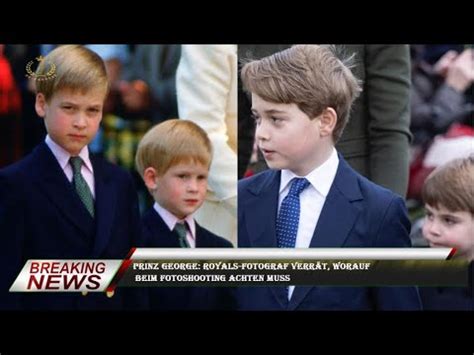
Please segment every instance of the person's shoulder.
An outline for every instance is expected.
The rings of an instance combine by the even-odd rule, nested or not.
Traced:
[[[224,238],[215,234],[207,229],[199,225],[197,225],[200,231],[201,237],[205,237],[207,243],[209,247],[228,248],[232,248],[233,246],[231,242]]]
[[[246,178],[240,179],[238,182],[238,192],[240,193],[245,191],[246,189],[259,186],[266,183],[268,180],[275,176],[275,175],[279,172],[274,170],[268,169],[257,174]]]
[[[29,182],[25,178],[27,175],[25,167],[28,163],[24,159],[15,163],[0,170],[0,200],[4,201],[8,200],[12,201],[18,198],[17,194],[25,189],[25,182]]]
[[[410,245],[408,236],[410,225],[404,199],[388,189],[378,185],[356,172],[351,167],[344,172],[345,179],[339,179],[337,188],[341,191],[345,198],[352,206],[359,216],[359,225],[364,227],[364,245],[372,247],[407,247]]]
[[[113,163],[112,163],[101,157],[96,155],[91,155],[91,161],[93,162],[94,168],[98,168],[101,172],[106,175],[108,179],[111,179],[117,181],[121,181],[125,183],[129,183],[132,179],[130,172],[119,166]]]
[[[352,175],[352,177],[356,179],[359,190],[364,200],[371,202],[375,202],[377,206],[385,205],[389,205],[393,200],[403,201],[402,197],[390,190],[375,183],[371,181],[367,178],[363,176],[355,170],[346,162],[344,162],[346,171],[346,175]]]
[[[28,195],[33,187],[33,177],[36,175],[35,166],[37,166],[37,162],[32,152],[20,160],[10,165],[0,169],[0,198],[3,200],[9,200],[13,203],[21,203],[22,199],[20,196],[24,196]]]
[[[370,197],[378,199],[384,201],[390,201],[394,199],[401,199],[401,196],[390,190],[369,180],[365,177],[359,174],[360,187],[364,194]]]
[[[33,152],[24,157],[20,160],[12,164],[0,169],[0,178],[8,180],[12,180],[12,181],[20,179],[25,176],[34,163]]]
[[[118,173],[116,174],[122,175],[127,174],[127,171],[123,168],[111,162],[100,156],[93,154],[91,154],[91,159],[93,163],[94,164],[100,166],[104,171]]]
[[[393,217],[407,219],[407,212],[404,199],[400,196],[392,191],[375,183],[360,175],[358,177],[360,190],[363,197],[363,207],[365,215],[374,220],[384,221]]]

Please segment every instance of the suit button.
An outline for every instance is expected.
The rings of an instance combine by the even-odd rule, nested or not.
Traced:
[[[107,291],[106,294],[108,298],[110,298],[114,296],[114,291]]]
[[[81,292],[83,296],[85,296],[89,293],[87,291],[83,291]]]

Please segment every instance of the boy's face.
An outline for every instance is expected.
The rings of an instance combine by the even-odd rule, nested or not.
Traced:
[[[426,204],[426,215],[425,222],[423,226],[423,236],[429,243],[431,247],[453,247],[457,249],[457,255],[472,260],[474,256],[474,217],[469,212],[465,211],[452,212],[440,205],[436,208]]]
[[[257,126],[256,131],[256,141],[269,167],[273,169],[288,169],[301,176],[306,175],[323,162],[322,157],[331,146],[327,144],[328,140],[323,141],[320,128],[320,119],[315,117],[312,121],[295,103],[289,104],[274,103],[266,101],[257,95],[252,93],[252,112],[255,117]]]
[[[44,118],[46,129],[51,138],[58,144],[73,156],[78,155],[84,146],[90,143],[96,134],[102,118],[102,112],[105,95],[104,91],[99,89],[89,91],[84,94],[79,91],[66,90],[62,90],[55,93],[47,103],[43,94],[37,94],[35,107],[38,115]]]
[[[159,204],[177,217],[182,219],[196,211],[203,204],[206,194],[207,188],[208,168],[200,163],[190,162],[175,165],[168,169],[165,174],[156,177],[156,190],[152,193],[155,199]]]

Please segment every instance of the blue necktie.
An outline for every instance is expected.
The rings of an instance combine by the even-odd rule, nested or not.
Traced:
[[[94,217],[94,199],[90,189],[87,183],[82,175],[81,170],[83,163],[82,159],[77,156],[70,158],[70,163],[72,167],[73,171],[73,184],[81,200],[92,217]]]
[[[185,248],[190,248],[190,246],[188,242],[186,237],[187,231],[187,226],[186,222],[182,223],[181,222],[177,222],[175,225],[174,230],[172,231],[174,231],[178,234],[180,247]]]
[[[294,248],[295,246],[298,229],[300,212],[300,194],[305,188],[309,186],[309,181],[304,178],[294,178],[291,183],[290,191],[283,200],[280,209],[276,223],[277,242],[279,248]]]

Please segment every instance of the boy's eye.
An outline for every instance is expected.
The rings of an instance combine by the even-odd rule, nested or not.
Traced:
[[[444,222],[448,225],[453,225],[457,222],[454,219],[449,217],[445,217],[444,220]]]
[[[205,175],[199,175],[198,178],[198,180],[206,180],[207,178],[207,176]]]
[[[186,174],[178,174],[178,178],[183,179],[187,178],[189,176]]]
[[[284,122],[284,119],[279,117],[275,117],[271,116],[269,119],[271,120],[272,124],[274,124],[276,126],[282,126]]]
[[[433,220],[433,214],[431,212],[427,211],[426,212],[426,218],[429,220]]]
[[[90,109],[87,111],[94,113],[100,112],[99,111],[99,110],[95,108],[91,109]]]

